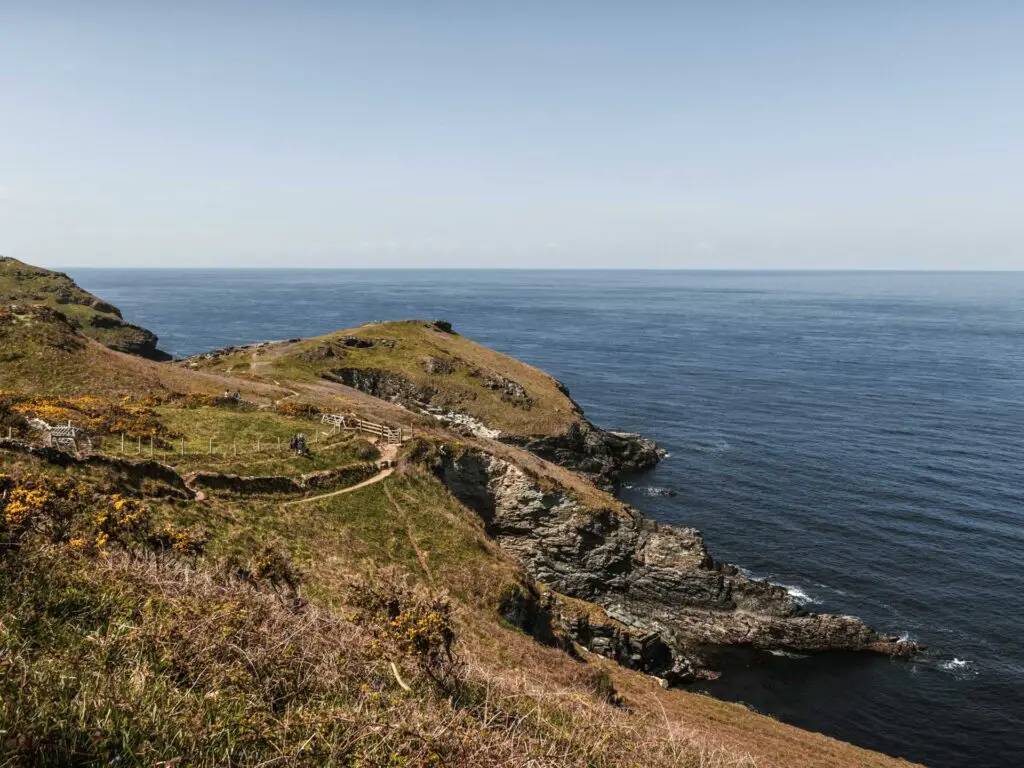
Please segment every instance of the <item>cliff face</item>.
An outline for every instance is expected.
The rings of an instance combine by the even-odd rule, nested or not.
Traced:
[[[743,576],[735,567],[715,562],[708,554],[698,530],[656,524],[628,507],[587,510],[561,489],[545,489],[512,464],[477,450],[459,456],[443,451],[433,469],[453,494],[482,518],[490,535],[517,557],[534,578],[562,594],[599,604],[622,628],[576,621],[567,624],[577,640],[594,650],[617,658],[632,658],[632,665],[678,682],[710,674],[708,665],[716,647],[744,646],[768,650],[815,651],[842,650],[911,654],[913,645],[879,634],[854,617],[814,614],[802,610],[782,588]]]
[[[551,436],[518,438],[504,438],[505,442],[521,447],[547,460],[586,475],[600,488],[611,491],[617,490],[623,474],[651,468],[659,462],[665,453],[653,441],[636,434],[603,430],[584,420],[572,423],[565,432]]]
[[[547,460],[583,474],[603,490],[616,491],[624,474],[651,468],[659,462],[665,453],[653,441],[633,433],[618,432],[600,429],[582,417],[582,409],[570,399],[577,420],[572,421],[564,431],[556,434],[536,436],[504,435],[498,430],[490,430],[491,424],[480,422],[483,429],[496,435],[501,441],[527,450]],[[459,403],[450,401],[437,386],[415,381],[399,373],[379,368],[339,368],[319,374],[324,378],[341,383],[385,400],[397,402],[415,409],[421,404],[439,406],[443,409],[459,407]],[[477,375],[489,389],[498,390],[505,401],[521,407],[529,398],[523,386],[502,377]],[[568,399],[568,391],[563,387],[559,388]],[[431,365],[437,367],[437,363],[431,360]]]

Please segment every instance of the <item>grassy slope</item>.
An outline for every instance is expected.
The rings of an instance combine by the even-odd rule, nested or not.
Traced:
[[[28,265],[8,257],[0,257],[0,309],[12,305],[43,305],[61,312],[88,337],[110,348],[125,351],[146,345],[147,340],[156,341],[148,331],[124,322],[116,308],[80,288],[65,274]]]
[[[1,593],[0,659],[6,688],[0,706],[0,750],[17,753],[20,735],[27,734],[26,748],[39,754],[41,731],[61,764],[69,742],[82,757],[96,754],[98,762],[127,749],[144,761],[182,757],[190,764],[221,764],[230,752],[237,763],[285,756],[285,765],[302,761],[302,746],[316,733],[308,764],[413,765],[887,766],[900,762],[788,726],[733,705],[679,691],[664,691],[651,680],[591,656],[579,661],[504,625],[495,615],[498,602],[525,582],[515,563],[485,537],[479,521],[430,476],[411,467],[372,487],[282,511],[277,500],[262,498],[173,502],[149,499],[156,520],[199,529],[209,537],[206,553],[194,567],[167,561],[155,568],[148,558],[122,559],[114,549],[104,559],[65,555],[60,548],[41,548],[30,563],[0,558]],[[375,651],[374,631],[350,623],[347,583],[387,566],[398,566],[424,587],[449,593],[455,601],[461,658],[470,664],[462,693],[437,695],[424,681],[411,660]],[[218,579],[219,563],[248,561],[269,545],[283,549],[304,576],[303,593],[314,605],[295,614],[272,598],[278,590],[255,592]],[[68,475],[20,455],[0,452],[0,473],[39,471]],[[117,473],[94,468],[77,479],[108,491],[124,487]],[[414,687],[409,695],[400,689],[385,664],[396,658]],[[625,710],[602,701],[609,679],[626,700]],[[399,743],[390,737],[396,727],[403,731]]]
[[[210,538],[198,572],[169,566],[154,571],[147,560],[86,560],[64,570],[58,549],[42,553],[58,560],[6,573],[22,590],[0,590],[0,657],[9,687],[0,698],[0,755],[22,749],[16,735],[28,721],[88,752],[88,745],[130,745],[152,759],[189,754],[194,764],[223,762],[227,750],[251,747],[253,728],[264,728],[268,739],[244,753],[265,760],[299,748],[314,730],[386,755],[395,743],[380,735],[405,722],[418,733],[447,733],[460,744],[475,743],[488,755],[479,765],[522,764],[530,754],[562,755],[536,765],[896,765],[898,761],[784,725],[733,705],[679,691],[662,691],[647,678],[592,657],[582,664],[560,650],[545,647],[497,619],[497,604],[524,584],[523,572],[484,534],[478,519],[453,499],[433,477],[408,467],[382,482],[357,491],[287,508],[271,497],[226,498],[214,494],[202,503],[149,498],[155,521],[193,526]],[[0,322],[0,387],[55,393],[87,392],[105,397],[158,394],[164,401],[154,409],[164,430],[187,435],[213,429],[224,440],[309,432],[308,423],[269,411],[274,402],[291,399],[411,426],[446,442],[460,441],[428,421],[381,401],[324,381],[295,354],[323,339],[272,347],[262,354],[244,353],[247,373],[189,370],[112,352],[44,313]],[[461,653],[472,662],[471,679],[493,693],[490,712],[504,712],[496,722],[471,707],[459,709],[421,689],[406,697],[374,659],[364,663],[365,635],[343,619],[347,581],[385,566],[398,566],[423,585],[451,593],[458,608]],[[358,328],[350,334],[393,338],[413,377],[422,354],[445,355],[498,372],[526,386],[545,414],[567,415],[572,407],[546,375],[458,338],[409,322]],[[315,603],[308,614],[284,615],[262,596],[216,581],[218,563],[248,559],[270,543],[284,550],[305,575],[304,594]],[[252,473],[300,474],[312,467],[289,456],[166,457],[184,470],[203,468]],[[580,478],[510,446],[468,439],[521,465],[545,482],[566,486],[596,505],[615,503]],[[17,453],[0,451],[0,471],[46,471],[104,489],[136,494],[140,487],[101,467],[56,470]],[[295,694],[300,710],[281,708],[260,689],[277,678],[285,689],[296,681],[291,641],[298,636],[309,646],[303,663],[335,682]],[[182,407],[172,393],[216,393],[236,388],[265,408],[246,411]],[[358,440],[342,440],[315,453],[316,468],[346,464],[363,449]],[[593,698],[594,681],[610,675],[632,709],[622,711]],[[372,348],[344,357],[344,364],[375,366],[379,352]],[[227,672],[193,666],[184,656],[213,654]],[[228,637],[209,633],[228,614],[243,617]],[[341,675],[332,664],[350,652],[352,675]],[[323,623],[346,642],[335,644],[315,629]],[[185,639],[210,635],[211,645],[193,648]],[[33,591],[35,620],[21,621]],[[373,759],[364,764],[428,764]],[[354,724],[355,734],[338,732],[338,723]],[[486,405],[503,414],[508,410],[500,400]],[[246,657],[260,660],[256,680]],[[489,390],[466,400],[478,405]],[[190,742],[193,729],[208,735]]]
[[[509,435],[545,435],[563,432],[571,422],[580,420],[579,408],[559,387],[558,382],[545,372],[478,344],[460,335],[439,330],[432,324],[419,321],[401,321],[373,324],[296,342],[279,342],[256,348],[247,348],[210,359],[195,358],[191,362],[213,370],[271,379],[310,382],[319,381],[320,374],[341,368],[380,369],[398,373],[413,382],[436,390],[435,403],[468,414]],[[503,400],[500,391],[485,385],[486,374],[495,374],[523,386],[532,403],[528,408]],[[347,346],[342,341],[347,337],[394,342],[393,346],[378,343],[366,348]],[[451,367],[451,373],[429,373],[424,364],[429,358],[442,361]],[[484,372],[484,376],[472,374],[476,371]]]

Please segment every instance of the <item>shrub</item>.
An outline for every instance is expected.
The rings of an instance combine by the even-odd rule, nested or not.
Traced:
[[[67,540],[78,519],[83,515],[90,498],[72,479],[37,475],[0,475],[0,537],[6,548],[18,548],[27,536],[34,534],[53,544]]]
[[[312,404],[299,402],[292,400],[280,400],[275,403],[274,408],[277,412],[285,416],[302,419],[314,419],[322,413],[321,409]]]
[[[153,532],[151,511],[140,499],[120,494],[107,495],[98,493],[68,477],[29,473],[25,474],[0,474],[0,553],[16,550],[33,541],[41,545],[67,545],[71,550],[86,553],[101,553],[113,544],[130,551],[174,552],[179,555],[195,557],[202,553],[205,543],[204,538],[188,530],[169,525],[159,531]]]
[[[22,393],[6,392],[0,394],[0,423],[3,423],[5,406],[15,418],[35,417],[52,424],[71,422],[92,434],[123,434],[131,438],[147,438],[159,434],[167,438],[173,438],[179,435],[164,428],[156,412],[151,406],[156,402],[155,398],[147,398],[137,405],[130,397],[120,401],[106,400],[92,396],[84,396],[65,398]]]
[[[464,678],[463,664],[453,651],[456,635],[452,602],[446,596],[431,593],[420,586],[412,586],[408,577],[393,569],[384,569],[371,578],[354,581],[349,586],[351,604],[356,610],[355,622],[374,629],[376,649],[384,656],[394,660],[407,660],[435,687],[445,692],[453,692]]]
[[[195,558],[203,554],[205,550],[206,538],[187,529],[170,524],[166,524],[163,528],[149,535],[148,542],[153,549],[161,552],[170,551],[180,555]]]

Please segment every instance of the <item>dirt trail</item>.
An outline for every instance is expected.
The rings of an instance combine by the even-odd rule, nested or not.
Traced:
[[[394,471],[394,467],[389,466],[397,454],[398,445],[384,445],[381,451],[381,457],[378,461],[378,465],[382,470],[372,477],[355,485],[323,494],[287,502],[281,504],[282,509],[288,507],[312,502],[356,491],[365,487],[379,482],[390,476]]]

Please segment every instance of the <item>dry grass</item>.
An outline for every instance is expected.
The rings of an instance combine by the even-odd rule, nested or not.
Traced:
[[[556,687],[524,674],[506,675],[472,659],[458,659],[443,684],[427,673],[416,644],[381,643],[381,618],[347,619],[260,585],[174,560],[113,552],[102,558],[74,556],[54,547],[0,557],[3,615],[0,631],[0,764],[68,765],[135,764],[435,766],[740,766],[754,763],[698,741],[687,731],[639,718],[602,700],[587,677]],[[413,590],[394,589],[399,611],[415,624],[449,621],[437,612],[438,599]],[[455,653],[468,652],[456,642]]]
[[[588,655],[586,664],[500,623],[495,605],[524,578],[516,563],[485,537],[478,520],[429,475],[410,469],[374,486],[282,514],[276,503],[261,499],[155,502],[155,522],[197,528],[207,537],[207,565],[198,569],[172,559],[112,552],[105,558],[83,558],[52,550],[14,566],[6,559],[0,589],[0,687],[0,744],[15,765],[36,754],[42,764],[100,764],[119,754],[130,764],[182,758],[185,764],[259,763],[269,759],[281,764],[547,766],[729,766],[898,765],[897,761],[785,725],[733,705],[678,691],[664,691],[649,679]],[[345,619],[348,582],[397,565],[425,589],[448,591],[455,603],[459,641],[454,648],[466,665],[459,697],[425,686],[414,665],[399,660],[399,675],[414,690],[405,692],[373,643],[374,632]],[[249,563],[270,544],[304,574],[303,594],[315,604],[300,609],[286,586],[281,592],[218,576],[218,563]],[[95,476],[107,493],[118,490],[118,476]],[[608,703],[610,688],[625,700],[625,708]],[[36,461],[22,456],[22,471],[36,471]],[[85,477],[78,473],[54,470],[56,477]]]

